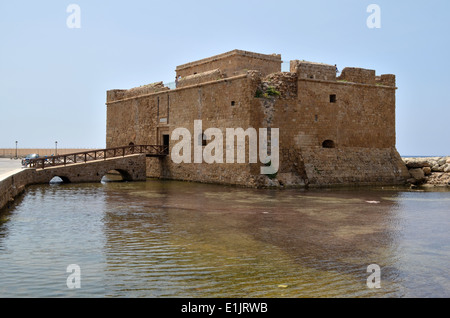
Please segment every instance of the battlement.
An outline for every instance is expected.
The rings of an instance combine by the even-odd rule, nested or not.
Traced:
[[[337,71],[336,69],[336,65],[296,60],[292,60],[290,63],[290,72],[297,74],[299,79],[307,79],[331,81],[338,81],[342,83],[348,82],[349,83],[354,83],[372,85],[379,85],[395,87],[395,75],[391,74],[376,75],[375,70],[351,67],[345,67],[341,72],[340,76],[336,76]]]
[[[322,63],[311,62],[295,60],[290,61],[290,73],[297,73],[299,78],[306,79],[314,79],[334,81],[336,80],[336,66]]]

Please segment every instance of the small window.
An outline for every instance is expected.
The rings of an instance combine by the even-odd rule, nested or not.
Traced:
[[[310,75],[309,77],[310,79],[314,79],[314,75]]]
[[[315,118],[315,122],[319,121],[318,120],[318,115],[316,113]]]
[[[231,101],[231,106],[235,106],[235,101]]]
[[[334,141],[330,140],[325,140],[324,142],[323,140],[322,147],[325,148],[335,148],[335,144]]]
[[[331,94],[330,97],[330,103],[336,103],[336,94]]]

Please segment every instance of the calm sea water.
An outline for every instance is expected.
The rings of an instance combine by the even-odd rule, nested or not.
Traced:
[[[0,297],[450,297],[450,191],[418,192],[389,188],[313,190],[257,190],[214,185],[164,181],[148,181],[132,183],[56,184],[30,187],[11,209],[0,212]],[[367,267],[371,264],[379,265],[381,288],[369,288]],[[78,264],[80,288],[68,289],[67,280],[72,273],[66,270],[70,264]]]

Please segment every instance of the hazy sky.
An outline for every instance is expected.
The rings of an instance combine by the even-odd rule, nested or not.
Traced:
[[[377,74],[392,73],[397,75],[397,148],[401,155],[450,155],[450,0],[413,1],[343,0],[301,1],[274,0],[173,1],[104,1],[88,0],[20,1],[0,1],[0,148],[13,148],[17,139],[19,147],[53,147],[58,140],[58,148],[87,147],[103,148],[105,144],[106,124],[106,91],[110,89],[134,87],[158,81],[173,82],[177,65],[236,49],[268,54],[279,53],[286,62],[296,59],[335,64],[341,69],[346,66],[375,69]],[[372,14],[366,10],[370,4],[377,4],[381,10],[381,28],[368,28],[366,20]],[[80,7],[80,28],[68,28],[67,19],[72,14],[66,10],[71,3]]]

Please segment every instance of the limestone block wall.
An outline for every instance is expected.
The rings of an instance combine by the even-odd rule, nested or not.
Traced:
[[[297,95],[260,97],[252,108],[261,110],[254,115],[255,126],[280,127],[280,168],[276,178],[286,185],[286,179],[296,178],[298,182],[313,185],[328,185],[354,183],[358,184],[399,183],[404,182],[408,176],[405,166],[395,148],[395,87],[344,82],[319,80],[299,77],[297,84]],[[335,148],[323,148],[323,143],[329,139]],[[286,81],[285,85],[291,82],[286,78],[278,77],[278,81]]]
[[[303,140],[307,140],[310,145],[320,146],[324,140],[333,140],[337,147],[353,147],[386,148],[395,147],[395,89],[390,87],[380,87],[373,85],[360,85],[347,83],[305,80],[299,79],[298,86],[298,103],[292,106],[293,112],[291,116],[284,118],[283,122],[295,124],[301,134],[297,137]]]
[[[317,147],[310,148],[302,152],[306,172],[309,186],[327,186],[347,184],[352,185],[400,184],[404,184],[406,179],[409,178],[409,173],[395,148],[372,148],[352,147],[328,149],[326,148]]]

